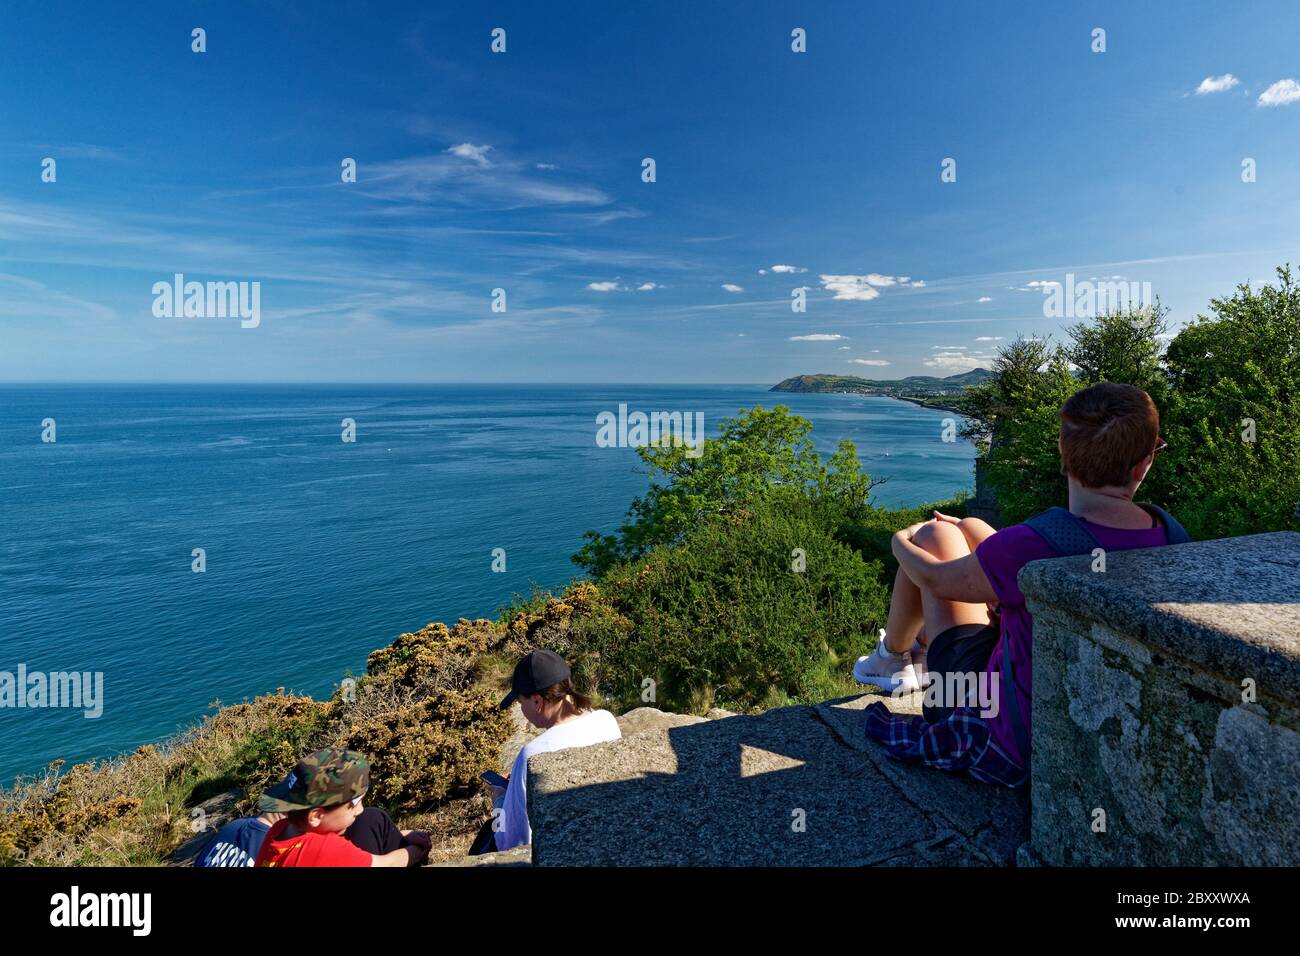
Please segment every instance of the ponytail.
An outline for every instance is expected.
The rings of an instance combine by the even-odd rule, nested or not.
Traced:
[[[579,711],[590,711],[594,703],[590,697],[577,691],[574,687],[571,679],[567,678],[540,692],[542,697],[550,703],[567,697]]]

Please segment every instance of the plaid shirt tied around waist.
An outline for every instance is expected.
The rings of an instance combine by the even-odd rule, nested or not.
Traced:
[[[958,706],[947,719],[931,724],[922,717],[894,714],[884,703],[876,702],[865,708],[867,736],[882,743],[890,757],[909,763],[916,763],[948,771],[969,773],[976,780],[1012,787],[1023,786],[1028,780],[1028,773],[992,740],[986,724],[974,709]]]

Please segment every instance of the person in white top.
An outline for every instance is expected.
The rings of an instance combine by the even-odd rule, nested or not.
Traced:
[[[586,746],[621,738],[621,732],[615,717],[607,710],[591,710],[591,700],[574,689],[569,666],[558,654],[537,649],[522,659],[516,667],[512,679],[512,689],[500,705],[504,710],[518,700],[522,714],[529,722],[544,731],[523,748],[515,760],[505,788],[493,786],[494,804],[499,812],[494,814],[493,845],[484,849],[506,850],[531,842],[531,830],[527,816],[526,793],[528,759],[534,754]]]

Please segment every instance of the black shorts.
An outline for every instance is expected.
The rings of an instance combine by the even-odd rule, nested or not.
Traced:
[[[996,623],[984,624],[967,624],[954,626],[937,635],[930,644],[927,655],[927,680],[944,680],[944,675],[951,673],[978,674],[985,670],[999,639],[999,629]],[[954,706],[932,707],[923,704],[922,716],[929,724],[948,719],[958,702],[944,701]]]

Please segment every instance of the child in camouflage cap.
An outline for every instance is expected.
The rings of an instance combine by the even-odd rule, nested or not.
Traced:
[[[286,817],[275,824],[265,838],[256,861],[258,867],[286,867],[371,866],[402,867],[424,863],[430,846],[428,835],[409,830],[402,833],[408,844],[385,854],[373,854],[353,844],[342,835],[363,814],[362,799],[369,787],[369,763],[363,756],[355,752],[336,748],[328,748],[305,756],[284,781],[266,791],[259,804],[260,810],[285,813]]]

